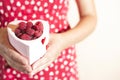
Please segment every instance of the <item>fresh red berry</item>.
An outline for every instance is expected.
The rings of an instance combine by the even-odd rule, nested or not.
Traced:
[[[19,29],[23,30],[26,29],[26,23],[24,22],[20,22],[19,25]]]
[[[15,34],[18,34],[22,31],[18,28],[15,29]]]
[[[27,21],[27,28],[31,28],[33,25],[33,23],[29,21],[28,23]]]
[[[40,27],[38,28],[41,30],[43,30],[43,23],[40,21],[39,21],[35,23],[35,25]]]
[[[26,28],[26,33],[31,36],[35,33],[35,30],[30,28],[28,28],[27,30]]]
[[[19,38],[25,40],[31,40],[35,39],[39,37],[43,34],[43,25],[40,21],[36,22],[33,26],[33,23],[29,21],[30,22],[24,23],[26,22],[20,22],[17,29],[15,31],[15,35]],[[43,41],[42,40],[42,42],[43,42]]]
[[[43,26],[42,22],[40,21],[39,21],[34,24],[36,25]]]
[[[15,31],[15,35],[19,38],[22,34],[20,29],[18,28],[16,28]]]
[[[34,25],[33,28],[34,30],[39,31],[40,31],[40,27],[36,25]]]
[[[27,34],[22,34],[20,37],[21,39],[26,40],[31,40],[31,36]]]
[[[35,31],[34,36],[35,37],[37,38],[41,36],[42,34],[42,30],[41,32],[37,31]]]

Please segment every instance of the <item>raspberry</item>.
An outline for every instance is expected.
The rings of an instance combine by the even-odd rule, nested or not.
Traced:
[[[15,34],[18,34],[22,31],[18,28],[15,29]]]
[[[26,40],[32,40],[37,38],[41,36],[43,32],[43,25],[40,21],[35,23],[35,25],[33,25],[33,23],[29,21],[30,22],[24,23],[26,22],[20,22],[18,26],[18,28],[16,28],[15,33],[16,36],[21,39]]]
[[[18,37],[20,37],[22,34],[20,29],[18,28],[16,28],[15,31],[15,35]]]
[[[33,25],[33,29],[37,31],[41,31],[40,26],[35,25],[34,27]]]
[[[41,36],[43,32],[42,31],[38,32],[40,31],[35,31],[34,36],[36,38],[37,38]]]
[[[34,24],[39,27],[39,30],[43,30],[43,26],[42,22],[39,21]]]
[[[21,39],[26,40],[31,40],[32,37],[27,34],[22,34],[20,37]]]
[[[24,22],[20,22],[19,25],[19,29],[23,30],[26,29],[26,23]]]
[[[26,33],[31,36],[35,33],[35,30],[30,28],[28,28],[27,30],[26,28]]]
[[[43,26],[42,22],[39,21],[34,24],[36,25]]]
[[[27,28],[31,28],[33,25],[33,23],[31,22],[27,22]]]

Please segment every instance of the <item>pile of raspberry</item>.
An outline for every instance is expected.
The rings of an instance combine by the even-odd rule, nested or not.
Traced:
[[[30,21],[28,22],[21,22],[19,23],[17,28],[15,30],[15,35],[19,38],[25,40],[33,40],[38,38],[39,37],[43,34],[43,25],[41,21],[39,21],[34,24]]]

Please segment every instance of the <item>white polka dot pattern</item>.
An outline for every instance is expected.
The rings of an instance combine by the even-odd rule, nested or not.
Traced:
[[[67,9],[68,3],[67,5],[67,0],[63,1],[64,0],[57,1],[57,0],[41,1],[37,0],[39,1],[32,0],[30,1],[26,0],[22,2],[21,2],[18,0],[10,0],[10,3],[6,4],[4,4],[8,7],[4,7],[4,6],[3,2],[0,2],[0,6],[1,10],[0,9],[1,18],[0,27],[4,27],[11,21],[17,19],[15,20],[19,20],[23,19],[21,20],[37,19],[41,19],[48,20],[50,24],[51,24],[57,27],[55,27],[51,29],[51,32],[62,32],[62,30],[66,30],[67,29],[66,26],[68,26],[68,22],[66,20]],[[5,21],[7,21],[6,23],[5,25]],[[11,17],[11,18],[9,17],[10,15]],[[34,13],[36,14],[33,14]],[[54,19],[55,18],[57,19]],[[61,27],[62,26],[64,27]]]
[[[49,22],[50,26],[50,32],[54,32],[56,33],[63,32],[69,29],[70,27],[68,24],[66,17],[67,13],[68,1],[70,0],[0,0],[0,27],[6,27],[6,26],[10,21],[17,20],[26,20],[43,19]],[[0,56],[0,64],[1,62],[0,69],[0,80],[70,80],[70,76],[71,78],[72,76],[73,80],[78,80],[77,76],[76,63],[75,59],[76,57],[75,53],[74,46],[72,46],[67,49],[62,51],[60,56],[49,66],[43,70],[34,75],[33,78],[30,78],[28,75],[21,72],[15,70],[9,66],[7,68],[5,65],[6,61]]]

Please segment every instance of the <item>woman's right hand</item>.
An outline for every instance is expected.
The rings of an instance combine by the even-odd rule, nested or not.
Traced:
[[[0,54],[6,61],[8,65],[17,70],[22,72],[27,73],[31,72],[32,70],[31,66],[28,64],[28,60],[14,49],[10,44],[8,39],[7,30],[6,28],[0,28]]]

